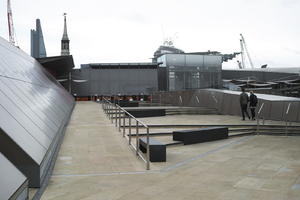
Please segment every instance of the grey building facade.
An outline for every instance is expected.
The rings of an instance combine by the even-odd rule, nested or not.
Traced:
[[[220,88],[222,81],[221,77],[222,67],[222,55],[206,55],[184,54],[164,54],[156,60],[160,63],[160,68],[165,68],[166,78],[166,90],[169,91],[186,90],[190,89],[211,88]]]
[[[96,96],[133,95],[148,95],[155,91],[158,91],[158,64],[154,63],[96,63],[92,64],[84,64],[82,69],[74,69],[72,72],[72,94],[76,96]]]

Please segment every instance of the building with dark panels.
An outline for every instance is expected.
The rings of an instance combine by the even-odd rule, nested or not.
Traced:
[[[31,32],[31,56],[35,58],[42,58],[47,56],[44,42],[43,34],[41,26],[40,19],[36,19],[36,30],[32,29]]]
[[[92,63],[90,64],[85,64],[82,69],[74,69],[72,72],[72,94],[78,96],[95,96],[102,95],[106,96],[123,95],[148,95],[153,92],[158,90],[158,63]]]

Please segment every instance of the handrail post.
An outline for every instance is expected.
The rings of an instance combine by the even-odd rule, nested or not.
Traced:
[[[116,105],[114,105],[115,119],[115,127],[117,127],[117,119],[118,115],[117,117],[118,112],[117,114],[117,109]]]
[[[108,108],[107,113],[108,114],[110,121],[112,119],[111,112],[111,105],[109,104],[107,104],[107,110]]]
[[[109,106],[111,106],[107,103],[105,103],[105,110],[106,108],[105,112],[109,119],[110,121],[110,111]]]
[[[131,145],[131,136],[132,138],[131,131],[131,118],[129,115],[129,145]]]
[[[139,143],[138,145],[139,141],[139,123],[140,122],[136,121],[136,153],[137,157],[138,155]]]
[[[111,103],[110,106],[110,110],[111,122],[113,125],[113,119],[114,121],[113,116],[113,109]]]
[[[149,127],[147,127],[147,153],[146,157],[147,156],[146,160],[147,164],[146,162],[147,167],[146,165],[147,170],[151,169],[150,168],[150,155],[149,140]]]
[[[126,113],[124,111],[123,118],[123,137],[125,137],[125,121]]]
[[[257,123],[256,134],[259,135],[259,124],[260,126],[259,121],[259,116],[257,116]]]
[[[119,132],[121,132],[121,110],[120,105],[118,108],[119,108],[118,112],[119,110]]]
[[[287,137],[288,135],[288,120],[286,120],[285,134]]]

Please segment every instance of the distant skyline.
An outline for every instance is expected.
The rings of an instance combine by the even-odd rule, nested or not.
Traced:
[[[45,1],[31,0],[21,1],[11,0],[13,15],[14,26],[17,37],[17,42],[21,49],[30,54],[30,29],[35,29],[35,19],[40,18],[48,57],[60,55],[60,44],[63,33],[63,13],[67,13],[68,34],[70,41],[70,51],[73,56],[76,67],[80,67],[80,64],[100,62],[150,62],[154,52],[163,44],[164,38],[173,37],[175,47],[187,52],[204,51],[210,50],[225,53],[231,53],[240,51],[239,35],[241,32],[244,36],[255,67],[259,67],[264,64],[268,64],[268,67],[300,67],[300,25],[300,0],[212,0],[208,1],[190,0],[181,1],[177,0],[116,0],[110,1],[88,0],[84,1],[58,0]],[[0,36],[8,40],[8,28],[7,21],[6,0],[0,4]],[[223,64],[223,68],[237,68],[236,60]]]

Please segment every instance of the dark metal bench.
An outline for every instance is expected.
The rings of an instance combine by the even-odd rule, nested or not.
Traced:
[[[166,160],[166,145],[152,138],[149,138],[150,161],[153,162],[165,162]],[[139,139],[139,149],[144,153],[148,152],[147,151],[147,138],[145,137],[143,137]]]
[[[189,130],[173,131],[173,140],[177,141],[181,141],[185,144],[183,145],[189,144],[193,144],[198,143],[211,141],[223,139],[227,139],[228,137],[228,128],[226,127],[209,127],[207,128],[203,128],[199,129]]]

